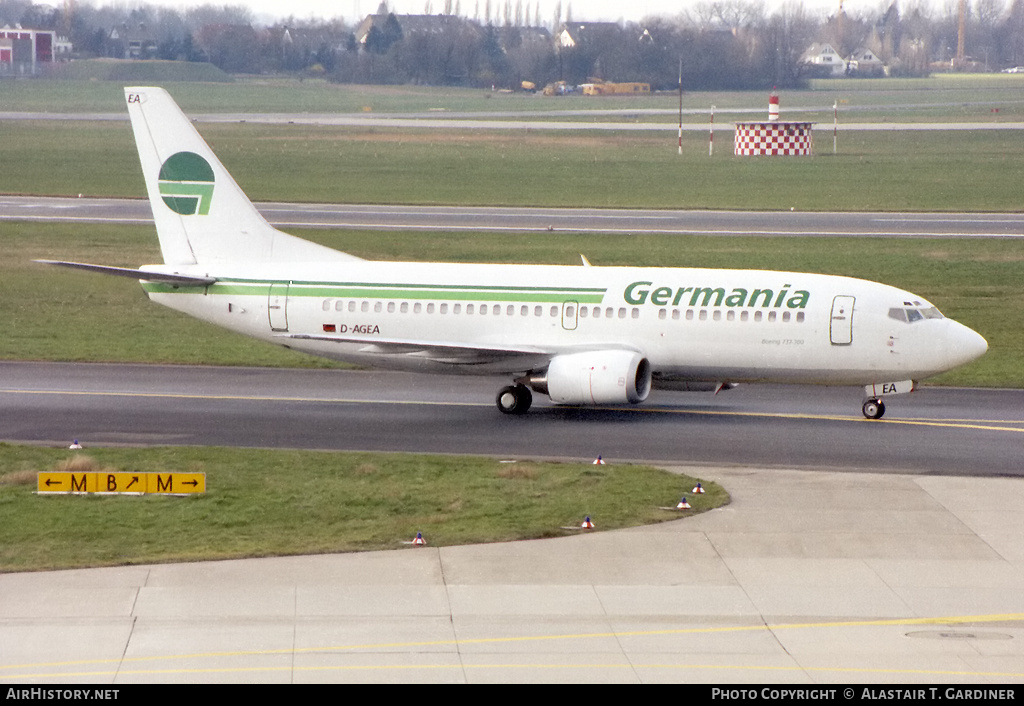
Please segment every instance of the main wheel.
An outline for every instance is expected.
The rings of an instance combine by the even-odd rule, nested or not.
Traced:
[[[869,419],[879,419],[885,414],[885,406],[883,400],[875,398],[865,401],[862,410],[865,417]]]
[[[528,387],[521,385],[507,386],[499,391],[496,397],[496,403],[498,408],[502,413],[509,414],[525,414],[531,406],[532,402],[532,393]]]

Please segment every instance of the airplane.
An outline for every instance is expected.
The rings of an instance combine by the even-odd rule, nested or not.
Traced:
[[[265,221],[171,97],[160,87],[127,87],[125,96],[164,262],[133,269],[60,261],[39,262],[139,279],[150,300],[233,331],[310,354],[364,366],[438,374],[502,374],[511,379],[496,395],[497,409],[512,416],[528,412],[535,391],[559,405],[624,405],[644,402],[652,389],[719,392],[740,384],[765,382],[864,386],[863,416],[878,420],[885,412],[884,396],[912,392],[918,381],[977,359],[988,349],[984,337],[946,316],[924,298],[892,286],[843,276],[760,270],[591,266],[584,256],[581,266],[368,261],[279,231]]]

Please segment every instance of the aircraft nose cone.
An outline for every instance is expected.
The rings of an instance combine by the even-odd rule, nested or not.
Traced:
[[[962,365],[977,359],[987,351],[988,345],[986,339],[972,329],[959,323],[952,322],[956,324],[947,343],[947,351],[954,366]]]

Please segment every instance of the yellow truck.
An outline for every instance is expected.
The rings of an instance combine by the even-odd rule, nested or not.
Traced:
[[[602,82],[582,84],[582,90],[583,94],[592,96],[601,95],[635,95],[650,94],[651,90],[649,83],[635,82]]]

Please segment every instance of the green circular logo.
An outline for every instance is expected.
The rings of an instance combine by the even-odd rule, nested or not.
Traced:
[[[201,156],[192,152],[179,152],[167,159],[162,166],[158,178],[159,191],[165,204],[176,213],[183,215],[207,215],[211,205],[215,179],[213,170],[208,162]]]

